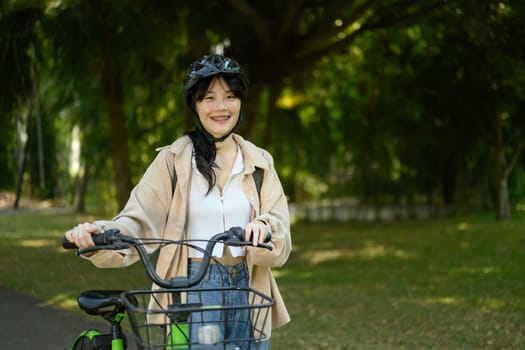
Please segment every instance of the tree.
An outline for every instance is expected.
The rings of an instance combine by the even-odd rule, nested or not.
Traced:
[[[284,86],[300,86],[313,77],[309,74],[321,57],[345,52],[354,39],[363,33],[374,29],[390,27],[405,22],[412,21],[427,14],[446,3],[442,0],[435,0],[422,2],[406,1],[383,1],[379,2],[331,0],[309,1],[296,0],[283,2],[275,0],[269,1],[250,2],[242,0],[229,0],[225,1],[214,1],[192,2],[189,6],[193,13],[209,13],[206,19],[194,16],[188,20],[197,22],[201,29],[203,21],[216,35],[214,44],[226,43],[227,54],[237,58],[247,69],[251,82],[250,93],[253,102],[247,108],[247,117],[242,127],[243,133],[253,138],[257,138],[264,144],[269,145],[272,132],[276,125],[275,103],[279,97]],[[264,123],[256,123],[259,119],[264,119]],[[269,98],[264,99],[260,98],[263,94]],[[268,104],[261,106],[260,102]]]
[[[443,52],[454,58],[449,61],[447,69],[439,64],[434,74],[443,87],[437,94],[446,98],[441,102],[441,106],[448,104],[456,107],[447,113],[449,120],[456,128],[461,138],[461,149],[467,150],[465,154],[477,158],[476,163],[482,163],[487,154],[492,156],[494,180],[496,210],[498,218],[503,220],[511,218],[511,208],[508,185],[510,175],[522,153],[524,145],[523,112],[520,107],[523,103],[525,76],[525,58],[523,54],[525,45],[521,32],[525,14],[523,3],[518,1],[488,1],[481,3],[473,1],[464,1],[459,5],[448,8],[446,12],[447,26],[442,29],[440,43]],[[428,34],[435,33],[436,23],[429,22]],[[449,82],[443,80],[443,73],[448,72]],[[480,178],[479,174],[472,173],[473,179]],[[466,156],[462,162],[468,164]]]
[[[100,1],[72,1],[62,2],[52,13],[46,24],[46,32],[54,44],[57,60],[56,67],[61,67],[63,78],[80,80],[86,76],[93,75],[97,80],[100,93],[104,100],[107,113],[109,147],[113,166],[118,206],[122,207],[127,200],[133,183],[132,178],[129,146],[132,141],[129,136],[128,117],[126,110],[126,94],[137,79],[153,66],[158,65],[157,57],[160,40],[168,39],[163,45],[170,42],[169,32],[162,25],[155,7],[157,3],[138,1],[130,2],[98,0]],[[94,114],[93,118],[101,117]]]
[[[0,15],[0,59],[0,74],[3,86],[0,93],[0,112],[2,124],[12,128],[5,128],[3,132],[7,136],[0,141],[0,149],[4,149],[1,156],[8,157],[16,152],[12,147],[14,140],[18,137],[15,125],[25,125],[25,132],[27,139],[21,147],[20,158],[17,164],[17,175],[16,196],[14,207],[18,208],[28,156],[30,146],[33,141],[35,126],[34,106],[37,98],[37,61],[40,50],[39,40],[35,31],[35,26],[43,14],[41,8],[33,6],[20,6],[10,5],[2,1]],[[6,165],[1,179],[3,184],[9,186],[11,174],[8,159],[3,159]],[[25,118],[21,116],[23,105],[27,106]],[[20,117],[16,119],[15,114],[19,113]]]
[[[374,202],[425,197],[428,203],[452,205],[476,205],[485,199],[490,182],[498,194],[494,199],[500,217],[510,209],[507,184],[513,168],[521,153],[523,128],[520,107],[523,103],[523,61],[520,37],[511,33],[518,33],[523,9],[498,2],[481,6],[476,3],[463,2],[444,7],[414,24],[363,33],[345,54],[326,57],[313,72],[316,82],[306,86],[306,95],[298,111],[309,118],[310,130],[302,137],[308,140],[295,149],[303,147],[322,173],[334,174],[326,155],[333,155],[342,143],[345,150],[338,156],[351,155],[351,162],[347,166],[354,184],[350,193]],[[313,164],[307,166],[310,172],[317,173]],[[329,174],[323,180],[329,182]]]

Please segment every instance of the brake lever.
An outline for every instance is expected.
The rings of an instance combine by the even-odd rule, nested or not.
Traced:
[[[97,245],[82,249],[77,250],[76,255],[79,256],[86,253],[102,250],[117,250],[126,249],[131,247],[131,244],[127,242],[119,241],[115,241],[114,243],[106,245],[101,246],[97,246]]]
[[[235,237],[234,239],[231,239],[226,242],[224,242],[228,245],[240,247],[244,247],[253,246],[253,243],[248,241],[242,241]],[[263,248],[272,251],[274,247],[270,244],[264,243],[258,243],[257,247]]]
[[[273,249],[273,246],[271,244],[263,243],[258,243],[257,247],[265,248],[266,249],[270,251],[274,250]],[[252,245],[247,245],[250,246]]]

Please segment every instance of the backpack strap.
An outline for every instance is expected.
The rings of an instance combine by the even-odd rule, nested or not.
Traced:
[[[263,181],[264,169],[262,168],[256,167],[254,173],[252,174],[254,179],[259,199],[261,198],[260,191],[261,193],[262,181]]]

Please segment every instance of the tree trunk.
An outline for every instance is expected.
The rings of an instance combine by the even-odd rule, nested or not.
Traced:
[[[76,192],[77,202],[75,211],[77,212],[75,213],[84,213],[85,211],[85,197],[87,190],[88,183],[90,172],[90,168],[88,165],[84,165],[82,178],[78,182]]]
[[[276,103],[281,91],[282,85],[276,81],[264,86],[260,84],[255,84],[249,88],[247,105],[243,107],[242,113],[243,117],[241,124],[239,128],[239,132],[248,139],[263,147],[268,147],[271,143],[275,117]]]
[[[494,135],[495,140],[494,145],[494,150],[496,161],[497,187],[498,192],[497,199],[498,197],[497,208],[497,218],[500,220],[508,220],[512,218],[508,186],[508,180],[511,172],[521,152],[521,146],[516,149],[511,161],[507,161],[505,150],[505,146],[503,142],[503,127],[501,118],[499,114],[495,114],[493,119]]]
[[[30,144],[32,136],[33,128],[33,100],[29,98],[29,105],[27,118],[26,123],[26,133],[27,137],[19,163],[18,168],[17,181],[17,185],[15,201],[13,207],[14,209],[18,209],[21,197],[24,177],[29,151]]]
[[[27,139],[23,151],[21,159],[19,163],[17,178],[17,187],[15,200],[13,208],[18,210],[21,197],[22,190],[23,184],[23,180],[26,167],[29,150],[29,143],[31,138],[30,134],[31,130],[28,119],[27,132]]]
[[[497,121],[495,130],[496,136],[495,148],[496,160],[497,188],[497,218],[500,220],[507,220],[511,219],[511,210],[509,201],[508,184],[508,179],[510,172],[506,159],[502,138],[501,121]],[[499,120],[499,116],[495,118]]]
[[[130,159],[127,134],[126,116],[124,110],[124,101],[122,89],[122,83],[119,76],[105,69],[102,74],[101,78],[107,104],[109,119],[110,152],[113,166],[114,177],[118,207],[121,208],[126,204],[132,185]]]
[[[497,216],[499,220],[507,220],[511,219],[512,215],[510,204],[509,196],[508,183],[508,177],[503,177],[499,178],[498,189],[498,211]]]
[[[453,156],[449,156],[445,162],[442,171],[441,181],[442,185],[442,194],[444,202],[447,206],[452,205],[454,201],[456,192],[457,174],[456,162]]]
[[[247,139],[255,143],[259,143],[259,139],[257,138],[259,134],[258,125],[257,121],[260,121],[261,116],[260,115],[261,105],[262,101],[261,101],[263,89],[260,84],[255,84],[249,88],[249,100],[247,101],[245,106],[243,106],[241,111],[242,115],[242,120],[237,131]]]

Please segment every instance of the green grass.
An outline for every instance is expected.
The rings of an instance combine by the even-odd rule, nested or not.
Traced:
[[[487,216],[379,223],[303,224],[293,226],[294,251],[289,261],[283,268],[275,270],[279,285],[292,317],[291,323],[273,332],[271,349],[525,349],[525,216],[517,217],[510,222],[500,223]],[[143,288],[148,286],[140,266],[117,270],[97,268],[59,247],[59,241],[65,230],[75,223],[93,219],[66,214],[58,215],[29,215],[0,216],[0,284],[30,293],[62,307],[74,308],[76,295],[80,290],[90,288]]]
[[[75,308],[77,294],[84,289],[112,289],[145,288],[148,284],[142,269],[138,264],[125,269],[98,269],[83,259],[75,256],[74,251],[61,249],[62,238],[66,230],[81,222],[90,221],[95,218],[88,216],[79,216],[71,214],[54,214],[50,215],[36,214],[17,214],[6,216],[0,216],[0,284],[31,294],[45,300],[50,304],[65,307]]]

